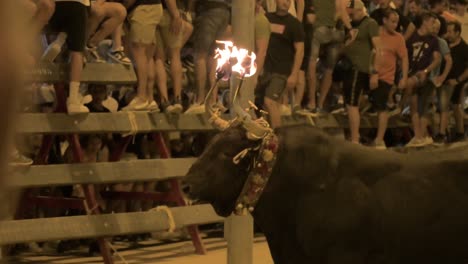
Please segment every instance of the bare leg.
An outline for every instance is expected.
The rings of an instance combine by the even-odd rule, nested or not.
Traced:
[[[306,85],[306,80],[305,71],[302,71],[302,69],[299,73],[298,82],[296,86],[295,95],[295,103],[294,101],[295,106],[298,105],[300,106],[303,99],[305,87]]]
[[[411,98],[411,106],[410,104],[411,112],[411,117],[415,138],[422,138],[422,134],[421,127],[420,119],[418,111],[418,97],[414,95]]]
[[[182,72],[181,52],[181,48],[174,48],[170,50],[171,64],[171,73],[173,82],[174,96],[176,98],[181,98],[182,84],[183,73]]]
[[[316,103],[316,87],[317,83],[316,70],[316,60],[312,58],[309,62],[309,71],[308,69],[309,77],[309,82],[308,86],[309,90],[309,101],[307,106],[312,109],[316,108],[317,104]]]
[[[122,35],[123,27],[122,29],[123,24],[121,24],[113,31],[112,36],[113,43],[112,48],[112,50],[117,50],[123,47],[122,40]]]
[[[147,93],[146,91],[148,76],[148,68],[147,70],[148,63],[148,59],[146,55],[146,50],[148,45],[136,43],[132,43],[131,50],[136,69],[138,80],[137,97],[142,101],[146,101],[146,97]]]
[[[125,7],[122,4],[118,3],[105,2],[104,4],[96,5],[103,9],[102,11],[105,17],[109,18],[102,24],[97,32],[93,35],[89,41],[89,45],[96,46],[116,29],[121,25],[127,15]]]
[[[266,110],[269,114],[270,120],[270,124],[272,128],[276,128],[280,126],[281,126],[280,104],[280,103],[269,98],[265,97],[264,100],[264,102]]]
[[[464,113],[463,108],[461,104],[456,104],[458,105],[454,105],[454,107],[453,111],[456,124],[456,132],[462,134],[464,134]],[[462,98],[464,98],[463,96]]]
[[[377,132],[376,141],[384,141],[385,132],[386,132],[388,124],[388,112],[386,111],[380,111],[378,115],[378,128]]]
[[[203,103],[203,102],[205,95],[205,90],[207,79],[207,60],[208,54],[201,52],[197,54],[196,53],[195,64],[195,70],[197,89],[197,103]]]
[[[324,73],[323,79],[322,79],[320,87],[320,94],[318,103],[318,107],[323,109],[327,96],[332,84],[332,81],[333,69],[326,69]]]
[[[349,106],[348,104],[348,113],[350,129],[351,137],[351,142],[355,143],[359,143],[360,135],[359,131],[360,125],[360,118],[359,107],[357,106]]]
[[[429,121],[427,117],[428,116],[422,116],[420,119],[421,131],[421,135],[423,138],[428,137],[428,127]]]
[[[149,45],[146,50],[146,56],[148,64],[147,63],[148,78],[146,90],[146,99],[150,102],[154,100],[154,88],[155,80],[156,76],[155,75],[156,72],[155,67],[155,45]],[[165,93],[166,99],[167,97],[167,86],[166,88],[166,95]],[[165,96],[162,94],[161,93],[161,97]]]
[[[167,75],[164,64],[165,57],[164,55],[164,51],[160,48],[158,47],[156,52],[155,61],[155,70],[157,83],[162,102],[167,102],[168,100],[167,76]]]

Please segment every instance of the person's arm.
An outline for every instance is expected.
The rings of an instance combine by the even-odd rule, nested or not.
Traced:
[[[302,22],[303,20],[304,15],[305,1],[303,0],[296,0],[296,9],[297,19]]]
[[[438,87],[440,87],[445,81],[452,68],[453,62],[452,57],[450,53],[446,53],[448,54],[444,55],[445,67],[443,73],[438,76],[436,76],[434,80],[434,84]]]
[[[416,29],[415,25],[411,22],[410,22],[405,32],[404,33],[404,39],[407,40],[413,35],[416,30]]]
[[[439,51],[434,51],[433,53],[432,62],[427,68],[421,71],[419,71],[416,75],[419,79],[422,82],[426,80],[428,74],[434,70],[441,62],[441,55]]]
[[[407,52],[405,48],[404,53],[402,53],[400,58],[401,62],[402,72],[402,79],[400,80],[399,87],[401,89],[405,89],[407,85],[408,76],[409,70],[409,60]],[[404,46],[404,43],[403,44]]]
[[[447,81],[448,84],[453,87],[461,83],[465,82],[468,78],[468,66],[463,73],[455,79],[451,79]]]
[[[304,55],[304,42],[295,42],[294,44],[295,52],[294,61],[292,69],[291,74],[288,78],[287,83],[287,88],[290,89],[294,89],[297,83],[298,76],[303,59]]]
[[[268,47],[269,43],[269,37],[260,37],[262,38],[257,38],[255,42],[256,48],[256,52],[257,72],[258,72],[257,76],[261,74],[263,71],[263,69],[267,52]]]
[[[379,36],[375,36],[371,38],[373,49],[371,57],[370,66],[371,67],[370,72],[370,85],[371,89],[373,89],[377,88],[378,84],[379,77],[377,69],[379,68],[380,63],[381,59],[380,38]]]
[[[166,3],[167,9],[171,17],[171,30],[175,35],[179,34],[183,24],[183,20],[179,11],[176,0],[166,0]]]
[[[338,16],[342,21],[347,29],[347,30],[351,30],[352,29],[351,20],[347,11],[348,1],[349,0],[335,0],[336,2]]]

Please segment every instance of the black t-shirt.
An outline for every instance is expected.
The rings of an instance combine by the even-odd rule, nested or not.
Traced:
[[[408,18],[401,13],[398,9],[393,9],[398,13],[399,17],[399,22],[397,27],[397,31],[404,34],[406,31],[408,27],[411,22]],[[384,11],[386,10],[383,8],[379,8],[375,10],[371,13],[370,17],[374,19],[380,26],[383,25]]]
[[[468,45],[462,39],[459,44],[455,46],[450,48],[453,62],[453,65],[448,75],[447,80],[451,79],[455,79],[461,76],[465,70],[466,69],[468,68]]]
[[[289,76],[291,72],[294,61],[295,53],[295,48],[294,44],[298,42],[304,42],[304,33],[302,24],[295,17],[288,13],[288,15],[280,16],[275,13],[267,13],[266,16],[270,22],[271,34],[265,62],[265,71],[272,73],[276,73]]]
[[[188,0],[177,0],[176,2],[178,9],[182,10],[186,10],[188,6]],[[167,6],[166,1],[168,0],[160,0],[163,7],[163,9],[167,9]]]

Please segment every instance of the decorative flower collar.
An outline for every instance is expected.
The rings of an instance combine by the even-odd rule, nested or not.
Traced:
[[[236,202],[236,206],[234,212],[237,215],[245,215],[249,212],[252,213],[268,182],[277,158],[278,146],[278,137],[273,133],[268,133],[262,140],[258,154],[253,161],[253,165],[242,190]]]

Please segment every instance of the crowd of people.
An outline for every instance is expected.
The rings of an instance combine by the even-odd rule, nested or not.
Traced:
[[[456,134],[449,140],[456,141],[464,139],[464,90],[468,73],[466,64],[467,12],[467,0],[294,0],[257,0],[255,14],[255,51],[257,55],[258,73],[256,77],[256,103],[265,109],[272,127],[281,126],[281,115],[295,114],[317,116],[332,113],[348,113],[351,143],[360,143],[360,113],[378,116],[378,131],[373,144],[378,148],[385,148],[384,138],[389,116],[409,113],[413,125],[414,137],[407,146],[423,146],[428,144],[448,142],[449,111],[453,111],[456,123]],[[36,7],[34,17],[37,35],[42,34],[43,42],[40,60],[52,62],[68,60],[70,67],[70,78],[67,108],[69,113],[84,113],[97,110],[89,105],[92,100],[86,86],[80,83],[84,62],[119,63],[134,67],[138,78],[137,87],[118,87],[102,103],[110,111],[160,111],[177,114],[199,114],[205,112],[204,99],[206,91],[215,81],[216,64],[213,57],[217,40],[230,40],[232,36],[230,22],[231,0],[190,1],[186,0],[125,0],[119,1],[91,0],[30,0]],[[41,102],[53,100],[53,89],[45,84],[37,85],[35,94]],[[427,127],[429,114],[440,115],[440,127],[429,134]],[[226,110],[225,94],[216,91],[219,95],[210,102],[222,111]],[[62,52],[66,45],[68,52]]]

